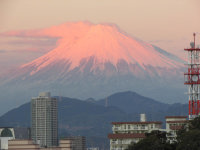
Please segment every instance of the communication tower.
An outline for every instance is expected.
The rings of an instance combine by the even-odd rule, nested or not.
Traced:
[[[183,84],[188,85],[189,104],[189,118],[190,120],[193,119],[199,115],[200,115],[200,57],[199,59],[200,48],[197,48],[195,45],[195,38],[196,34],[195,33],[193,34],[194,38],[194,42],[191,42],[190,44],[190,48],[183,49],[188,52],[188,56],[187,71],[188,72],[184,73],[185,83]]]

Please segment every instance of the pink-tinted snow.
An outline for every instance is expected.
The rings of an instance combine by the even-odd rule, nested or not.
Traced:
[[[31,66],[35,68],[30,74],[33,74],[49,65],[59,61],[65,61],[71,63],[70,70],[74,69],[80,65],[81,60],[86,59],[86,60],[91,57],[95,57],[95,62],[92,67],[94,69],[97,67],[103,69],[103,63],[109,62],[116,66],[119,61],[123,60],[127,62],[127,64],[137,64],[144,69],[149,65],[154,67],[158,67],[171,69],[179,67],[183,65],[169,58],[155,50],[153,46],[145,42],[132,37],[121,31],[117,26],[110,24],[94,24],[87,22],[73,22],[59,25],[44,29],[28,31],[16,31],[5,33],[5,35],[26,36],[52,37],[56,37],[60,39],[58,39],[56,48],[51,51],[43,56],[29,63],[20,67],[26,67]]]

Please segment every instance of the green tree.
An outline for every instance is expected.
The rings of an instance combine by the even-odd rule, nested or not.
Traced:
[[[190,130],[186,132],[184,132],[176,139],[178,140],[177,143],[178,143],[176,149],[177,150],[200,150],[200,130],[198,129],[192,129],[194,130]]]
[[[189,121],[188,127],[185,128],[185,129],[178,132],[177,143],[178,143],[176,149],[177,150],[200,150],[200,117],[197,117],[193,120]]]
[[[146,138],[142,140],[135,144],[131,144],[128,148],[127,150],[175,150],[175,144],[171,144],[167,142],[166,135],[166,133],[164,132],[158,131],[154,131],[150,133],[148,133],[146,134]]]
[[[195,129],[200,130],[200,117],[196,117],[195,119],[190,121],[189,124],[189,130],[194,130]]]

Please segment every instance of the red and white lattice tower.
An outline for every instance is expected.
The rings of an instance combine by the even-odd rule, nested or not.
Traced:
[[[200,113],[200,57],[199,59],[200,48],[196,48],[195,43],[195,38],[196,34],[195,33],[193,34],[194,38],[194,42],[191,42],[190,44],[190,48],[184,49],[184,50],[188,52],[188,60],[187,67],[188,65],[187,71],[188,72],[184,73],[185,82],[184,84],[188,85],[189,104],[189,119],[193,119],[199,115]]]

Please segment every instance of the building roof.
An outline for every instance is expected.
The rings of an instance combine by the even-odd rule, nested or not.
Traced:
[[[174,121],[166,121],[166,123],[186,123],[190,121],[187,120],[178,120]]]
[[[1,133],[0,137],[13,137],[12,131],[8,128],[4,128]]]
[[[113,122],[110,124],[162,124],[162,122],[160,121],[150,121],[146,122]]]
[[[187,116],[167,116],[164,118],[187,118]]]
[[[108,138],[111,139],[121,139],[134,138],[145,138],[145,134],[143,133],[138,133],[124,134],[120,133],[122,134],[118,133],[120,134],[108,134]]]

